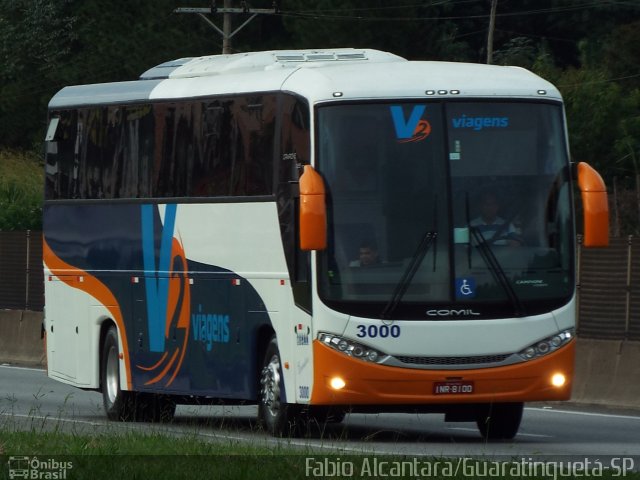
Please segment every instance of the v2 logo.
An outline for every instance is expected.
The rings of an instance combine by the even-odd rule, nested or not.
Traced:
[[[164,221],[161,221],[157,205],[143,204],[141,208],[141,233],[147,313],[149,351],[161,358],[152,365],[137,365],[137,368],[145,372],[143,377],[144,385],[158,384],[161,388],[170,386],[179,373],[184,360],[189,340],[191,308],[191,293],[186,255],[182,243],[174,236],[175,230],[177,205],[168,203],[164,209]],[[207,335],[212,326],[208,323],[209,318],[205,316],[205,328],[195,324]]]
[[[421,141],[428,137],[431,132],[431,125],[427,120],[422,118],[426,108],[426,105],[415,105],[411,111],[408,118],[405,117],[404,110],[402,106],[395,105],[390,107],[391,114],[395,129],[397,139],[399,143],[404,143]]]
[[[169,292],[169,280],[168,273],[171,267],[171,256],[176,213],[176,204],[167,204],[165,211],[165,221],[161,231],[161,237],[158,263],[156,263],[156,254],[154,220],[154,206],[144,204],[142,208],[142,240],[144,267],[146,275],[145,279],[150,351],[155,352],[163,352],[165,348],[165,324],[167,312]],[[163,272],[163,275],[157,276],[157,272]]]

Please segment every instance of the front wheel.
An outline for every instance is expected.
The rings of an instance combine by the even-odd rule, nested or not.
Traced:
[[[489,404],[478,413],[476,422],[481,435],[488,440],[510,440],[515,437],[519,429],[523,413],[524,403],[496,403],[494,404]]]
[[[264,425],[265,429],[274,436],[291,436],[296,435],[299,421],[298,406],[294,404],[288,404],[284,402],[284,385],[280,357],[276,337],[273,335],[267,347],[261,371],[259,375],[260,402],[258,416],[260,422]]]

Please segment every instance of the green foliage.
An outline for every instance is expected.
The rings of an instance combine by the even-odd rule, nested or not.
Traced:
[[[447,17],[458,13],[458,8],[445,2],[439,2],[436,6],[406,5],[398,5],[387,0],[286,0],[286,6],[285,26],[295,40],[295,48],[321,48],[340,47],[373,48],[391,52],[413,59],[452,60],[468,60],[473,51],[465,39],[458,39],[461,28],[465,26],[465,22],[455,22]],[[466,6],[467,15],[472,15],[476,8]]]
[[[64,66],[68,73],[68,83],[74,84],[134,80],[148,68],[171,59],[208,54],[219,51],[221,40],[207,25],[195,16],[172,14],[177,5],[174,0],[137,1],[115,0],[108,2],[97,0],[72,0],[77,24],[75,31],[77,36],[72,45],[72,54]]]
[[[602,49],[602,57],[605,66],[612,76],[619,79],[622,84],[632,88],[640,88],[640,20],[631,23],[621,25],[612,31]]]
[[[2,426],[0,432],[4,438],[11,439],[4,444],[0,442],[0,454],[17,455],[37,455],[45,452],[50,455],[189,455],[236,454],[249,455],[278,453],[276,449],[271,450],[254,446],[230,441],[226,444],[203,442],[196,434],[179,439],[165,435],[160,431],[136,432],[123,433],[113,429],[100,435],[81,435],[65,432],[53,418],[53,431],[47,431],[35,426],[29,431],[13,430],[11,425]],[[285,453],[293,451],[286,450]]]
[[[516,65],[529,68],[533,65],[537,58],[538,54],[535,43],[529,38],[525,37],[516,37],[504,43],[506,44],[500,49],[494,52],[493,63],[505,65]]]
[[[0,147],[28,149],[40,148],[46,125],[46,107],[50,98],[65,85],[131,80],[154,65],[170,59],[219,53],[222,41],[220,35],[195,14],[173,14],[175,7],[209,6],[211,2],[182,0],[112,0],[0,0]],[[614,177],[636,176],[640,168],[640,5],[636,2],[585,2],[581,0],[499,0],[494,37],[494,62],[528,67],[557,85],[565,97],[573,158],[588,161],[598,168],[610,185]],[[389,51],[411,59],[483,62],[486,54],[489,0],[410,2],[390,0],[281,0],[282,15],[259,15],[232,40],[236,51],[287,48],[367,47]],[[20,183],[14,184],[0,176],[3,203],[2,226],[23,224],[34,208],[16,207],[21,201],[32,202]],[[271,8],[273,0],[251,0],[250,7]],[[249,17],[242,15],[232,17],[235,27]],[[219,26],[223,25],[220,14],[212,20]],[[240,6],[240,0],[231,0],[232,6]]]
[[[53,458],[60,464],[64,463],[66,468],[40,468],[41,478],[106,479],[120,478],[133,479],[215,479],[278,478],[283,480],[305,478],[305,450],[284,446],[256,446],[249,443],[221,439],[210,441],[198,434],[175,435],[158,429],[139,432],[95,431],[84,434],[66,433],[54,421],[48,422],[55,431],[47,431],[36,426],[30,431],[11,431],[5,427],[0,430],[0,478],[7,470],[9,457],[37,457],[43,462]],[[52,472],[60,476],[44,476]]]
[[[623,91],[621,95],[623,96],[622,105],[623,114],[619,120],[619,131],[615,138],[613,152],[615,156],[615,160],[614,164],[627,175],[633,174],[636,175],[640,174],[640,89],[637,88],[628,93]]]
[[[397,478],[402,479],[431,478],[450,478],[456,480],[480,477],[493,479],[554,478],[553,473],[564,472],[568,469],[567,461],[545,463],[545,458],[534,455],[497,461],[494,457],[459,458],[413,455],[363,453],[359,454],[340,452],[338,447],[331,449],[289,444],[259,441],[254,443],[226,440],[224,432],[218,437],[206,432],[183,435],[166,431],[129,432],[125,433],[92,431],[82,434],[33,430],[26,432],[0,430],[0,475],[6,472],[22,458],[36,456],[42,467],[30,471],[41,475],[32,478],[111,479],[115,478],[138,479],[264,479],[295,480],[305,478]],[[618,463],[619,470],[609,468],[604,461],[585,460],[586,468],[576,470],[577,474],[565,478],[605,479],[620,478],[640,480],[640,474],[624,469],[629,463]],[[535,470],[530,462],[535,457]],[[551,472],[548,476],[539,472]]]
[[[34,155],[11,151],[0,152],[0,230],[8,231],[15,230],[40,230],[42,225],[43,177],[43,165]]]
[[[601,70],[592,70],[587,68],[577,69],[571,68],[562,73],[558,80],[558,87],[563,94],[566,103],[567,115],[570,120],[569,127],[572,151],[574,158],[591,163],[595,167],[601,169],[612,161],[612,142],[604,140],[616,137],[618,130],[618,120],[623,105],[621,93],[619,86],[607,81],[607,73]]]
[[[74,37],[74,20],[67,12],[69,0],[53,2],[49,0],[0,0],[0,56],[3,60],[0,64],[0,129],[3,133],[2,144],[6,146],[31,146],[34,140],[34,132],[41,128],[46,114],[44,108],[50,94],[47,84],[56,83],[59,62],[70,52],[70,43]]]
[[[67,85],[127,80],[134,80],[146,69],[169,59],[206,54],[218,50],[219,39],[201,22],[197,23],[185,15],[171,15],[176,3],[171,0],[161,0],[133,2],[122,0],[107,2],[95,0],[0,0],[0,77],[0,129],[3,133],[0,143],[8,147],[29,148],[41,143],[44,135],[47,103],[57,91]]]

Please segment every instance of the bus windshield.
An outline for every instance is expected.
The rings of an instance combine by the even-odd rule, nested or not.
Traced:
[[[385,318],[438,319],[438,312],[463,311],[467,319],[522,317],[558,308],[570,299],[574,287],[572,259],[573,227],[568,162],[561,104],[554,103],[476,101],[472,102],[415,102],[331,104],[317,108],[317,166],[327,185],[328,229],[328,248],[318,255],[319,297],[331,307],[350,315]]]

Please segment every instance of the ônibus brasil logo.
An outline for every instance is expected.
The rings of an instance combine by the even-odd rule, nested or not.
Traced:
[[[431,132],[431,125],[427,120],[422,118],[426,108],[426,105],[415,105],[412,110],[408,118],[405,118],[404,110],[402,106],[395,105],[390,107],[391,114],[395,129],[397,139],[399,143],[415,142],[423,140],[428,137]]]

